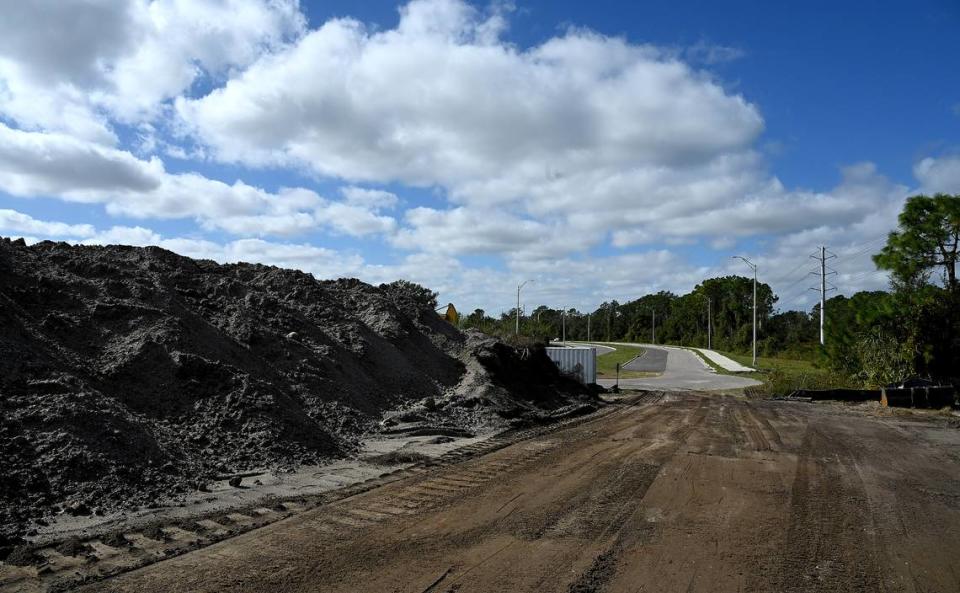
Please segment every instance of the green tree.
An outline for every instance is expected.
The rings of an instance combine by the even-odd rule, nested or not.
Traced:
[[[801,311],[791,311],[779,312],[771,316],[764,325],[763,336],[760,341],[760,347],[763,354],[772,355],[789,350],[793,356],[808,358],[818,338],[818,320],[819,306],[816,306],[812,314]]]
[[[888,236],[887,245],[873,258],[878,267],[892,272],[894,292],[892,302],[896,312],[896,323],[887,334],[915,356],[913,367],[919,371],[940,376],[957,376],[960,363],[960,286],[957,279],[957,260],[960,243],[960,195],[938,194],[931,196],[919,195],[908,198],[899,217],[899,229]],[[940,282],[931,281],[938,274]]]
[[[496,323],[494,319],[486,315],[485,310],[478,308],[464,318],[462,325],[464,329],[473,328],[487,333],[491,333]]]
[[[722,350],[745,351],[750,348],[752,340],[753,279],[740,276],[726,276],[706,280],[694,289],[694,293],[699,293],[711,299],[713,315],[714,347]],[[765,334],[764,328],[773,311],[777,298],[768,284],[757,282],[757,308],[758,340],[762,340]],[[705,308],[701,303],[697,311]]]
[[[909,343],[901,341],[879,327],[874,327],[860,336],[855,345],[856,354],[859,364],[859,371],[857,376],[866,387],[877,388],[900,380],[914,374],[914,366],[915,356]]]
[[[398,308],[413,316],[417,316],[426,313],[433,314],[437,306],[437,293],[416,283],[401,279],[387,284],[382,284],[378,287],[390,297]]]
[[[958,289],[956,268],[960,235],[960,196],[938,193],[932,197],[918,195],[908,198],[899,218],[899,230],[889,234],[886,245],[880,253],[874,256],[874,261],[879,268],[891,271],[898,282],[906,287],[914,287],[926,284],[937,268],[942,268],[943,286],[953,292]]]
[[[863,346],[880,343],[870,339],[871,332],[880,331],[885,338],[896,339],[903,345],[906,341],[898,320],[896,305],[891,294],[881,291],[859,292],[848,298],[841,295],[828,299],[826,307],[828,313],[825,326],[826,338],[826,353],[830,367],[852,377],[862,377],[865,362],[863,356],[868,350]],[[873,358],[870,362],[873,369],[868,373],[872,376],[880,374],[875,370],[879,360]]]

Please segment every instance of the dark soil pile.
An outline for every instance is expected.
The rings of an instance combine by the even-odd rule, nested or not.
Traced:
[[[580,386],[562,378],[540,349],[518,351],[483,335],[464,335],[435,315],[431,293],[405,281],[375,287],[356,280],[319,281],[302,272],[248,264],[225,265],[183,257],[158,248],[84,247],[48,242],[32,245],[0,238],[0,547],[15,542],[29,527],[29,520],[59,511],[81,514],[155,504],[168,495],[200,488],[215,476],[250,468],[312,463],[353,453],[362,434],[378,426],[386,411],[418,406],[448,424],[473,427],[560,408],[590,397]]]

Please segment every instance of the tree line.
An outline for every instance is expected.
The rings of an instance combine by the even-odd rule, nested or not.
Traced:
[[[767,283],[757,283],[757,355],[811,360],[865,385],[877,386],[916,374],[947,378],[960,376],[960,287],[955,269],[960,238],[960,195],[910,196],[899,218],[899,228],[888,236],[886,244],[873,259],[878,268],[891,272],[891,289],[831,297],[826,303],[825,347],[819,345],[819,302],[809,311],[777,310],[778,297]],[[621,303],[615,300],[602,303],[593,311],[563,310],[541,305],[530,311],[521,311],[520,334],[541,340],[553,339],[640,342],[706,347],[709,340],[715,350],[747,354],[752,347],[753,279],[739,275],[706,279],[686,295],[663,291]],[[506,337],[514,335],[517,309],[506,310],[496,319],[479,308],[461,319],[463,326]]]
[[[541,305],[528,312],[521,311],[520,334],[543,340],[565,338],[574,341],[622,341],[707,347],[709,341],[715,349],[738,352],[750,349],[752,337],[753,279],[740,276],[726,276],[704,280],[689,293],[680,295],[665,290],[622,303],[615,300],[601,303],[594,311],[581,311],[572,307],[566,311]],[[815,339],[817,327],[807,314],[793,311],[775,312],[776,297],[769,285],[758,281],[757,291],[758,348],[769,355],[784,351],[785,346]],[[506,337],[515,332],[516,309],[507,310],[498,318],[490,317],[480,308],[463,318],[463,326]]]

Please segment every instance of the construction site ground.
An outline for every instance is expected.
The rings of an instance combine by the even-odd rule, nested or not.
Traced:
[[[554,429],[529,433],[480,455],[409,471],[404,477],[335,502],[303,510],[258,529],[88,585],[86,591],[139,592],[313,592],[666,591],[959,591],[960,583],[960,435],[954,415],[930,413],[892,413],[872,405],[807,404],[752,400],[726,395],[631,393],[595,414]]]

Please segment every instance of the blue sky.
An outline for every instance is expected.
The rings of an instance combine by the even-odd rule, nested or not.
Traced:
[[[727,85],[761,107],[767,126],[764,134],[776,173],[787,185],[826,189],[839,182],[839,167],[869,159],[892,177],[911,182],[913,162],[935,151],[956,151],[960,142],[960,75],[960,50],[955,42],[960,31],[960,4],[950,0],[853,2],[813,1],[792,6],[759,0],[626,2],[611,0],[589,2],[558,1],[518,3],[508,38],[523,47],[539,44],[572,24],[637,42],[688,48],[700,42],[737,49],[743,57],[712,65],[710,69]],[[399,19],[396,1],[308,2],[303,7],[314,25],[336,16],[352,16],[392,29]]]
[[[753,257],[787,308],[809,308],[814,295],[806,288],[807,256],[823,243],[836,253],[837,285],[845,293],[887,285],[868,258],[894,224],[904,197],[920,191],[960,193],[960,79],[957,75],[960,8],[955,2],[807,2],[792,8],[769,2],[561,2],[469,3],[459,0],[337,2],[243,0],[22,2],[0,24],[0,235],[90,243],[156,244],[190,256],[302,268],[320,277],[355,276],[374,283],[405,277],[432,287],[461,308],[508,309],[518,281],[532,279],[525,302],[591,308],[607,299],[627,300],[655,290],[687,291],[705,277],[748,271],[731,254]]]

